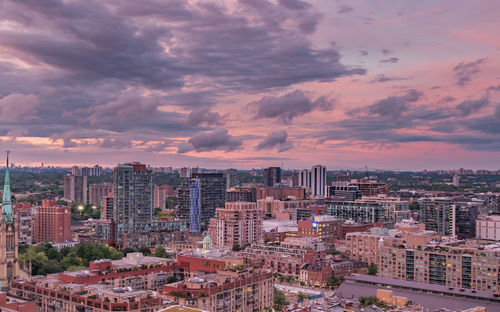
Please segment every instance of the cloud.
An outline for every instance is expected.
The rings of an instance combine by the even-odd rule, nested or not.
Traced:
[[[8,95],[0,98],[0,120],[17,122],[20,120],[28,120],[36,118],[36,110],[39,105],[39,100],[37,95],[31,94],[26,95],[24,94],[12,93]]]
[[[210,132],[206,132],[197,134],[193,136],[189,139],[187,143],[183,143],[179,144],[178,149],[178,153],[184,153],[193,150],[197,152],[204,152],[218,150],[222,150],[228,152],[236,150],[241,147],[243,142],[241,139],[228,134],[228,130],[223,128],[217,128]]]
[[[458,80],[457,83],[459,86],[463,86],[470,82],[472,76],[475,74],[480,72],[480,65],[482,65],[486,60],[486,58],[481,58],[472,62],[466,63],[462,62],[457,65],[453,69]]]
[[[353,12],[354,10],[353,8],[347,5],[341,5],[338,10],[337,13],[340,14],[347,14]]]
[[[240,94],[262,94],[306,82],[327,82],[346,76],[366,74],[366,69],[342,64],[339,49],[334,44],[316,45],[309,36],[315,31],[322,15],[320,11],[304,1],[296,0],[266,1],[242,1],[238,7],[205,1],[190,3],[180,0],[151,1],[153,0],[108,2],[76,0],[72,1],[55,0],[51,1],[13,1],[3,3],[0,18],[8,27],[0,27],[0,40],[2,44],[2,58],[0,62],[0,97],[11,101],[10,94],[28,94],[33,98],[38,97],[38,103],[27,101],[0,124],[0,133],[4,134],[17,127],[27,136],[61,138],[69,131],[76,130],[87,138],[105,139],[116,136],[127,137],[135,141],[156,141],[192,136],[202,130],[223,125],[228,116],[215,112],[214,106]],[[188,115],[178,112],[178,107],[192,112]],[[74,137],[68,137],[66,145],[73,145]],[[18,112],[23,112],[21,119],[13,120]],[[12,106],[2,105],[2,113]]]
[[[364,50],[361,50],[360,53],[361,56],[367,56],[368,55],[368,51]]]
[[[132,143],[131,140],[124,138],[120,138],[116,137],[118,138],[106,138],[98,145],[101,147],[106,148],[119,149],[123,149],[132,147]]]
[[[462,117],[466,117],[478,111],[484,107],[489,104],[489,100],[486,98],[481,98],[483,99],[473,100],[467,100],[460,103],[456,106],[456,109],[460,111]]]
[[[324,110],[324,111],[332,109],[334,105],[334,100],[329,99],[325,96],[321,96],[315,100],[313,100],[301,90],[295,90],[295,91],[279,96],[264,96],[259,100],[248,104],[248,108],[256,110],[255,118],[259,119],[262,118],[277,118],[284,123],[290,123],[295,118],[303,115],[315,110]]]
[[[495,110],[494,115],[496,119],[500,120],[500,104],[499,102],[496,106]]]
[[[311,5],[303,1],[299,0],[280,0],[278,1],[279,5],[280,5],[289,9],[296,10],[305,10],[310,8],[312,6]]]
[[[422,94],[421,92],[412,89],[407,91],[405,95],[399,96],[391,96],[384,99],[378,101],[368,107],[368,112],[373,115],[377,115],[384,118],[391,119],[398,119],[404,112],[408,110],[408,105],[409,103],[418,101]]]
[[[398,63],[399,59],[398,57],[391,57],[387,59],[380,60],[381,63]]]
[[[387,76],[384,74],[378,74],[374,79],[369,82],[374,83],[380,83],[392,81],[396,81],[409,80],[410,78],[403,77]]]
[[[220,126],[224,125],[226,121],[230,114],[220,115],[219,113],[210,111],[210,107],[205,106],[193,111],[189,113],[186,119],[186,124],[192,126],[197,126],[204,123],[210,126]]]
[[[278,152],[283,152],[288,150],[292,148],[294,146],[289,142],[287,142],[288,136],[288,135],[287,131],[283,130],[279,131],[278,131],[270,133],[266,138],[257,145],[257,150],[270,149],[277,147],[278,147]]]
[[[384,55],[388,55],[393,53],[393,51],[385,48],[381,50],[382,54]]]

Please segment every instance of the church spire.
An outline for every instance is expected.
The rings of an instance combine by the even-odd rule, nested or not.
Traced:
[[[10,184],[9,162],[9,156],[10,152],[8,150],[7,152],[7,156],[5,172],[4,187],[3,195],[2,208],[2,216],[5,216],[5,219],[6,223],[10,224],[13,222],[12,211],[11,197]]]

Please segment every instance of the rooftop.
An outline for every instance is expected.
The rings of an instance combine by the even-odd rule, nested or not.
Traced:
[[[461,310],[481,306],[486,307],[487,311],[500,311],[500,298],[494,296],[492,292],[481,291],[473,292],[471,290],[451,289],[446,286],[402,280],[365,275],[353,275],[345,278],[345,282],[336,290],[336,294],[345,298],[364,296],[375,296],[377,289],[381,289],[385,288],[393,290],[394,295],[407,297],[411,301],[421,304],[424,308],[431,309],[447,308],[453,310]]]

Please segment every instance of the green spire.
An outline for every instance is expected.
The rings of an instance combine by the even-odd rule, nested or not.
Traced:
[[[12,211],[11,197],[10,184],[9,162],[9,151],[7,151],[7,156],[5,173],[4,188],[3,194],[2,209],[2,213],[5,217],[6,223],[12,224],[11,223],[13,222]]]

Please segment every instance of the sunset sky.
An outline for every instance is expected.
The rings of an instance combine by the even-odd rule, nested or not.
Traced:
[[[406,170],[470,168],[475,169],[500,169],[500,1],[345,1],[323,0],[140,0],[86,0],[78,1],[0,0],[0,153],[11,149],[15,164],[78,164],[111,166],[125,161],[139,161],[156,166],[198,166],[210,168],[257,168],[284,164],[284,168],[305,168],[319,163],[333,168],[371,168]]]

